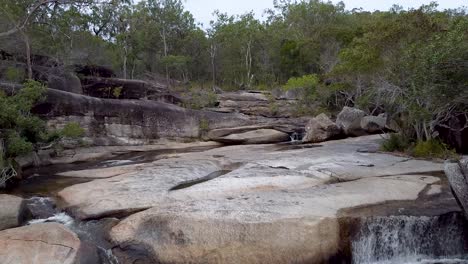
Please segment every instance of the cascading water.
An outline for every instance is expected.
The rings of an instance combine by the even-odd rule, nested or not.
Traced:
[[[290,140],[290,142],[294,143],[298,142],[302,143],[303,135],[302,133],[295,132],[290,135],[291,142]]]
[[[47,197],[33,197],[26,200],[26,205],[31,215],[32,219],[25,224],[31,225],[49,222],[53,222],[61,224],[65,226],[73,232],[77,234],[83,244],[85,243],[93,247],[95,247],[99,258],[99,263],[106,264],[119,264],[118,259],[113,255],[110,243],[105,238],[105,228],[112,220],[108,219],[89,221],[80,221],[73,218],[65,212],[59,210],[56,206],[54,199]]]
[[[368,264],[373,263],[386,264],[395,263],[399,264],[408,263],[468,263],[468,229],[467,224],[459,214],[454,213],[448,215],[431,217],[407,216],[374,217],[363,219],[360,229],[351,243],[353,263],[358,264]]]

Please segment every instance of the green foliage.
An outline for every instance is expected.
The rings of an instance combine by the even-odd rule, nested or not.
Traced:
[[[311,89],[315,88],[318,84],[319,80],[317,76],[315,75],[305,75],[301,77],[291,77],[283,87],[285,90],[300,89],[300,88],[305,89]]]
[[[188,97],[186,101],[184,106],[188,108],[199,110],[204,108],[208,108],[215,107],[217,102],[218,102],[218,98],[216,94],[211,90],[194,88],[188,93]]]
[[[287,91],[290,90],[297,90],[300,96],[295,108],[295,116],[300,116],[311,115],[316,114],[318,107],[320,103],[318,99],[318,93],[319,79],[317,75],[305,75],[301,77],[293,77],[289,79],[287,83],[282,88]]]
[[[403,134],[415,141],[432,140],[436,127],[452,116],[466,114],[468,95],[468,17],[466,8],[439,11],[435,3],[408,10],[394,7],[388,11],[369,12],[358,9],[346,10],[342,2],[335,4],[330,1],[275,1],[275,8],[268,11],[268,19],[260,22],[252,12],[238,16],[217,12],[210,25],[198,26],[192,15],[184,8],[182,0],[155,0],[132,2],[123,0],[109,1],[89,1],[84,5],[78,1],[56,2],[52,8],[46,8],[49,2],[45,1],[39,8],[33,8],[37,2],[26,0],[0,0],[0,33],[21,25],[25,18],[31,18],[22,31],[30,38],[32,51],[40,51],[42,55],[57,58],[67,66],[82,63],[113,66],[121,78],[133,78],[151,76],[162,76],[189,82],[211,83],[225,90],[251,89],[255,87],[267,89],[275,84],[287,83],[284,89],[303,89],[304,93],[297,105],[297,115],[307,115],[324,109],[334,112],[345,106],[356,106],[372,110],[385,111],[390,116],[405,116],[402,120]],[[194,92],[187,106],[196,109],[214,106],[215,95],[204,92]],[[1,43],[22,59],[26,57],[21,33],[1,39]],[[38,120],[26,118],[14,122],[29,131],[40,125]],[[0,125],[11,123],[15,110],[7,107],[0,115]],[[13,69],[5,74],[8,79],[22,79]],[[120,90],[107,90],[109,97],[120,97]],[[34,141],[35,133],[22,133],[20,135]],[[28,109],[27,101],[23,108]]]
[[[381,145],[381,150],[389,152],[404,152],[410,147],[411,143],[410,139],[409,139],[403,135],[399,134],[390,134],[389,138],[384,139]]]
[[[6,153],[7,157],[14,157],[30,153],[33,149],[33,145],[31,142],[27,141],[27,139],[14,132],[12,132],[8,134],[6,141]]]
[[[435,139],[424,141],[418,141],[412,150],[412,154],[416,157],[425,158],[438,158],[445,159],[452,158],[456,157],[456,152],[452,150],[445,144],[439,140]]]
[[[0,138],[5,140],[6,159],[31,152],[33,148],[33,144],[42,140],[45,129],[45,123],[37,117],[32,115],[30,111],[34,104],[44,98],[43,94],[44,94],[46,88],[39,83],[32,81],[27,81],[22,89],[12,96],[8,96],[0,92]]]
[[[202,138],[206,133],[208,133],[209,129],[209,121],[207,119],[203,118],[202,117],[199,121],[199,133]]]
[[[119,98],[120,97],[122,93],[123,87],[119,86],[121,87],[114,87],[112,91],[112,93],[115,98]]]
[[[60,132],[60,134],[62,137],[69,138],[77,138],[81,137],[85,134],[85,130],[77,123],[75,122],[70,122],[69,124],[68,122]]]
[[[9,67],[5,70],[4,74],[4,78],[9,81],[12,82],[19,82],[24,80],[25,76],[25,74],[23,70],[18,68],[13,67]]]

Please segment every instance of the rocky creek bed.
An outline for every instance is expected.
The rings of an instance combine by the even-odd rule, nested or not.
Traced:
[[[467,225],[442,173],[444,164],[400,157],[378,152],[380,136],[366,136],[322,143],[318,145],[257,145],[233,146],[156,154],[144,159],[136,158],[140,153],[86,163],[46,168],[37,171],[30,184],[21,185],[6,195],[1,195],[2,202],[15,196],[23,196],[15,216],[22,220],[4,227],[0,234],[0,263],[32,263],[33,258],[42,263],[307,263],[468,263]],[[6,219],[8,212],[2,211],[1,219]],[[18,211],[29,211],[21,216]]]

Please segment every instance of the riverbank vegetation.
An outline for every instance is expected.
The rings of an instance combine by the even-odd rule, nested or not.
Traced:
[[[260,89],[304,89],[302,99],[298,106],[298,115],[315,113],[319,110],[335,113],[345,106],[354,106],[373,114],[386,113],[403,136],[416,142],[431,141],[438,138],[437,128],[461,131],[467,128],[468,76],[468,18],[466,8],[439,10],[435,2],[409,11],[396,5],[387,11],[368,12],[361,9],[347,10],[344,4],[318,1],[275,1],[275,7],[267,12],[267,18],[259,21],[253,13],[234,15],[215,12],[216,19],[208,25],[199,25],[179,0],[151,0],[132,3],[124,0],[100,1],[95,0],[73,1],[0,0],[0,18],[1,56],[18,53],[27,63],[24,73],[6,69],[1,73],[10,79],[33,78],[31,67],[38,60],[45,57],[71,65],[80,64],[108,66],[118,73],[118,77],[133,79],[159,76],[169,81],[179,79],[178,86],[189,87],[198,84],[214,91],[219,87],[225,90]],[[189,102],[196,108],[213,105],[209,97],[206,102]],[[449,122],[458,119],[463,125],[454,127]],[[206,92],[196,92],[205,99]]]

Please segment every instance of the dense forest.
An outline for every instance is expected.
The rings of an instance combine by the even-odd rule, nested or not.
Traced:
[[[362,9],[347,10],[343,3],[334,4],[317,0],[303,1],[275,1],[274,9],[266,10],[267,18],[264,22],[251,13],[235,16],[214,11],[217,18],[208,25],[200,25],[184,7],[182,0],[151,0],[132,3],[128,1],[60,0],[0,0],[0,56],[17,55],[27,62],[26,70],[10,67],[1,68],[1,78],[17,82],[35,78],[31,69],[38,59],[48,57],[67,65],[103,65],[113,69],[121,79],[145,79],[155,76],[168,80],[178,80],[177,84],[185,89],[197,88],[232,90],[251,89],[266,90],[278,87],[285,89],[304,89],[304,95],[298,113],[304,115],[321,112],[335,113],[345,106],[355,106],[373,114],[385,112],[393,118],[405,136],[417,140],[431,140],[437,136],[436,128],[440,127],[461,132],[466,126],[468,91],[468,18],[466,8],[440,10],[435,3],[407,10],[395,5],[388,11],[367,12]],[[451,118],[457,118],[462,125],[448,125]]]

